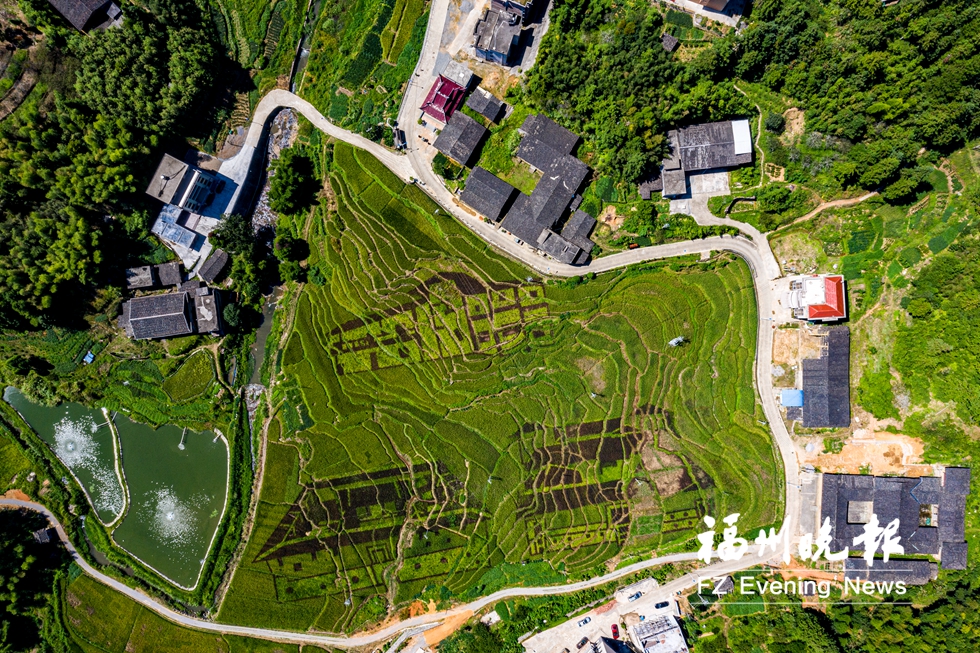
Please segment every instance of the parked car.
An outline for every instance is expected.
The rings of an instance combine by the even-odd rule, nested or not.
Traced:
[[[668,601],[665,601],[655,604],[655,609],[663,609],[668,607],[669,606],[669,602]]]
[[[591,617],[587,617],[577,622],[579,627],[580,627],[585,625],[591,622]]]
[[[613,639],[618,639],[619,637],[619,629],[618,624],[613,623],[611,627],[611,631],[612,633]]]
[[[642,596],[642,592],[639,592],[639,591],[634,594],[628,597],[628,602],[632,602],[637,600],[638,599]]]
[[[569,649],[567,648],[563,648],[561,652],[562,653],[570,653]]]
[[[577,645],[577,649],[582,649],[589,641],[587,637],[583,637],[578,643]]]

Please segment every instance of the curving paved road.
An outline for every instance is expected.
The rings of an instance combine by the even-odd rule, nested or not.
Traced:
[[[211,622],[174,611],[146,594],[98,571],[79,555],[56,517],[43,505],[28,501],[0,498],[0,508],[22,508],[42,513],[49,519],[73,559],[84,571],[96,580],[125,595],[164,618],[179,625],[209,632],[256,637],[262,639],[302,644],[316,644],[344,648],[353,648],[380,644],[406,630],[420,632],[436,625],[448,617],[466,611],[476,612],[503,599],[524,596],[549,596],[584,590],[624,577],[644,569],[670,563],[696,560],[696,553],[679,553],[639,562],[597,578],[565,585],[536,588],[508,588],[449,610],[431,613],[397,622],[368,633],[346,637],[240,626]]]
[[[750,237],[721,237],[635,249],[600,258],[585,266],[572,266],[545,259],[461,207],[432,171],[428,158],[414,146],[417,108],[434,77],[433,71],[442,37],[449,0],[433,0],[422,53],[404,100],[399,120],[410,146],[407,156],[395,153],[363,137],[333,125],[308,102],[285,90],[273,90],[259,102],[240,156],[226,162],[229,170],[241,168],[246,174],[270,114],[283,106],[295,109],[328,135],[369,151],[405,181],[419,180],[423,188],[441,205],[482,238],[511,257],[544,274],[567,277],[592,272],[602,272],[637,263],[692,254],[723,250],[732,252],[746,261],[752,273],[759,315],[755,369],[756,381],[763,407],[783,464],[786,484],[785,510],[782,533],[796,538],[800,503],[799,464],[795,448],[779,412],[772,386],[772,360],[774,292],[770,281],[782,275],[764,235],[742,223],[703,214],[695,216],[701,224],[723,224],[736,227]],[[56,526],[57,532],[74,558],[86,573],[172,622],[195,629],[293,643],[318,644],[342,648],[352,648],[382,643],[403,631],[431,626],[460,611],[477,611],[506,597],[560,595],[589,588],[659,565],[696,559],[695,553],[682,553],[643,561],[590,580],[562,586],[506,589],[453,609],[397,622],[372,632],[348,637],[322,635],[215,623],[170,610],[155,599],[98,571],[79,556],[54,515],[40,504],[0,498],[0,507],[28,508],[45,514]],[[748,554],[739,560],[711,564],[657,589],[664,596],[694,586],[700,577],[715,576],[759,565],[768,559]]]

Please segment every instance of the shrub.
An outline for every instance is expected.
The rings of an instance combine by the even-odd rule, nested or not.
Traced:
[[[785,119],[783,115],[776,113],[768,113],[764,120],[764,126],[767,131],[776,134],[782,134],[785,128]]]
[[[241,307],[237,304],[227,304],[222,311],[222,316],[226,326],[232,329],[237,329],[241,323]]]
[[[298,150],[290,148],[286,150],[274,164],[275,175],[271,179],[269,191],[269,202],[270,208],[278,213],[294,213],[312,204],[315,199],[317,183],[314,173],[313,162],[310,158]]]

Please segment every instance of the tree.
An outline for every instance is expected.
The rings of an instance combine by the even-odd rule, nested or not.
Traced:
[[[785,128],[785,120],[784,116],[778,113],[768,113],[765,118],[764,122],[764,126],[766,130],[775,134],[782,134]]]
[[[248,216],[237,214],[225,215],[214,231],[210,232],[209,239],[214,245],[234,254],[242,254],[251,257],[256,248],[256,239],[251,220]]]
[[[202,91],[212,84],[211,73],[215,52],[210,41],[197,31],[186,27],[164,26],[150,14],[135,11],[128,13],[123,28],[97,31],[76,43],[82,64],[74,87],[82,101],[100,113],[138,129],[165,134],[171,133],[182,116],[191,108]]]
[[[2,510],[0,516],[0,577],[4,581],[0,585],[0,651],[29,651],[42,646],[42,632],[47,622],[56,620],[48,605],[59,573],[67,569],[70,559],[65,550],[55,543],[41,544],[33,536],[33,532],[48,528],[47,519],[36,513],[24,510]]]
[[[652,235],[656,229],[656,214],[653,202],[647,201],[641,201],[633,210],[629,211],[622,225],[623,230],[637,235],[641,237]]]
[[[294,238],[291,234],[284,232],[277,235],[274,245],[274,253],[276,257],[282,261],[301,261],[307,258],[310,252],[307,240]]]
[[[222,311],[222,315],[225,325],[232,329],[237,329],[241,324],[242,315],[240,306],[236,303],[230,303],[225,305]]]
[[[269,202],[270,208],[278,213],[293,214],[313,204],[318,186],[314,172],[313,161],[307,156],[294,148],[288,148],[273,164],[274,174],[271,178],[269,192]]]
[[[289,260],[285,261],[281,261],[279,265],[279,272],[283,281],[297,281],[302,282],[306,280],[307,274],[305,268],[302,267],[298,261]]]

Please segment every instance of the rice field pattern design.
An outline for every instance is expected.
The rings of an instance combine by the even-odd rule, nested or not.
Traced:
[[[681,548],[694,536],[698,518],[737,506],[744,527],[769,525],[778,519],[778,467],[752,384],[756,316],[751,277],[745,264],[733,259],[619,271],[576,282],[546,283],[518,264],[499,257],[413,185],[401,183],[369,155],[338,142],[329,179],[335,204],[323,203],[313,216],[309,232],[310,262],[328,277],[323,285],[304,285],[286,343],[278,356],[262,489],[253,532],[217,618],[220,622],[347,633],[373,625],[416,602],[472,599],[505,586],[558,584],[600,573],[612,558],[623,562]],[[669,347],[668,341],[683,334],[685,346]]]

